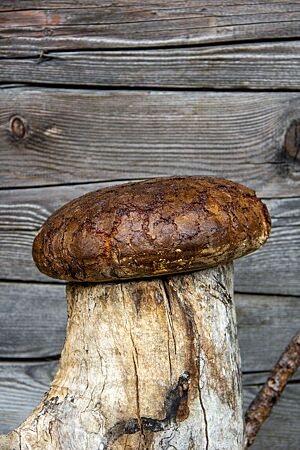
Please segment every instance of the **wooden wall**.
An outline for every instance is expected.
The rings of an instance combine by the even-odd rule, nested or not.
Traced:
[[[300,313],[300,1],[247,1],[243,0],[150,2],[139,0],[111,2],[91,0],[60,1],[54,0],[1,0],[0,7],[0,370],[0,434],[9,431],[22,421],[46,391],[55,370],[64,339],[66,316],[63,285],[40,274],[31,260],[31,245],[37,230],[50,213],[70,199],[108,184],[148,177],[181,174],[200,174],[226,177],[253,187],[269,207],[273,220],[272,237],[264,248],[236,263],[236,300],[244,379],[244,402],[247,406],[289,340],[299,327]],[[262,430],[253,449],[259,450],[300,450],[300,376],[299,372],[289,384],[281,401]]]

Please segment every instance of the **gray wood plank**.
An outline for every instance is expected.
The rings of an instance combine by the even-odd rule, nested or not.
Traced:
[[[299,275],[300,263],[300,198],[283,199],[266,199],[265,202],[269,209],[272,219],[273,227],[271,235],[266,245],[256,252],[244,258],[237,260],[235,264],[235,288],[241,292],[257,293],[261,292],[266,293],[288,295],[299,295],[300,291],[300,279]]]
[[[168,87],[218,89],[287,89],[300,90],[300,41],[284,41],[253,44],[240,44],[209,47],[145,50],[91,51],[47,52],[44,57],[8,58],[1,61],[0,82],[45,83],[49,84],[89,86],[157,87],[164,88]]]
[[[295,297],[236,294],[236,304],[238,331],[238,337],[241,349],[242,369],[245,372],[249,372],[271,370],[295,333],[299,330],[300,324],[300,297]]]
[[[55,373],[57,369],[58,361],[40,363],[23,363],[19,362],[13,363],[0,363],[0,433],[5,434],[13,429],[21,423],[31,413],[34,408],[41,400],[48,389]]]
[[[269,293],[285,295],[300,295],[300,289],[299,265],[300,257],[300,235],[299,218],[292,223],[281,226],[273,226],[272,233],[266,245],[254,253],[236,261],[235,266],[236,272],[235,285],[237,290],[241,292]]]
[[[125,0],[119,1],[118,4],[101,1],[96,2],[66,1],[59,3],[55,0],[50,1],[26,2],[21,0],[13,2],[1,1],[0,20],[1,54],[25,54],[52,49],[85,49],[127,47],[150,47],[198,44],[214,42],[299,37],[300,10],[299,1],[238,1],[226,0],[218,3],[201,0],[192,0],[188,2],[181,0],[167,4],[163,2],[154,2],[148,3],[142,0],[136,0],[129,2]]]
[[[37,231],[50,214],[65,203],[90,191],[106,186],[112,183],[82,184],[81,185],[9,190],[0,190],[0,271],[2,279],[54,282],[39,272],[32,261],[31,252],[32,242]],[[236,261],[235,280],[235,289],[241,292],[279,294],[286,295],[300,295],[299,261],[300,257],[300,197],[281,199],[265,199],[273,220],[273,230],[269,240],[265,246],[253,254]]]
[[[64,289],[64,285],[59,285],[20,283],[1,283],[0,288],[0,358],[36,358],[47,357],[60,354],[64,343],[67,315]],[[300,306],[300,298],[236,294],[238,332],[242,358],[242,368],[244,372],[267,371],[271,369],[289,341],[299,328]]]
[[[0,358],[40,358],[52,356],[60,354],[64,343],[67,317],[64,285],[55,285],[12,283],[0,283]]]
[[[94,91],[18,88],[0,90],[0,180],[3,187],[47,185],[181,174],[202,174],[220,176],[239,181],[256,189],[262,197],[284,197],[300,195],[300,170],[299,161],[287,156],[284,151],[284,137],[291,122],[300,116],[300,93],[235,93],[149,91]]]
[[[6,433],[13,429],[18,425],[31,413],[33,409],[42,398],[52,379],[56,368],[57,362],[49,362],[47,363],[13,363],[0,364],[0,433]],[[300,431],[299,424],[300,412],[299,408],[300,392],[300,383],[288,385],[280,401],[274,408],[272,414],[261,430],[252,449],[261,450],[298,450],[300,442]],[[243,390],[244,398],[244,407],[246,408],[259,388],[255,386],[245,386]]]

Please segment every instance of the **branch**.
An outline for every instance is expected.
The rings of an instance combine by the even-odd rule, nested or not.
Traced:
[[[295,372],[300,364],[300,332],[299,330],[290,342],[274,367],[270,376],[248,408],[245,417],[245,437],[244,450],[248,449],[252,445],[259,430],[263,423],[269,416],[275,403],[277,402],[286,386],[288,380]]]

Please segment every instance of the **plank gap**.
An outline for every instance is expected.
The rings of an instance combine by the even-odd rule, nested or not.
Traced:
[[[0,89],[14,88],[18,88],[22,87],[27,88],[40,88],[52,90],[55,92],[59,89],[63,89],[65,92],[80,91],[86,91],[87,93],[90,91],[100,91],[136,92],[142,92],[151,93],[151,91],[156,92],[176,92],[221,93],[249,93],[258,94],[271,93],[275,94],[288,93],[297,93],[300,91],[300,87],[294,86],[284,88],[280,87],[280,88],[275,87],[271,88],[256,88],[248,87],[250,88],[230,87],[211,87],[207,88],[203,87],[192,87],[186,86],[180,87],[164,86],[157,86],[154,84],[150,86],[142,86],[136,85],[132,86],[126,85],[102,85],[76,84],[66,84],[38,82],[29,82],[15,83],[12,85],[8,84],[10,80],[3,80],[0,84]]]

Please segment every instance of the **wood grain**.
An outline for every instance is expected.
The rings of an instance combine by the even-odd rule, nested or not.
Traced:
[[[286,295],[299,295],[300,291],[299,276],[300,240],[299,218],[291,224],[284,226],[273,226],[272,234],[266,245],[256,252],[242,259],[236,260],[236,274],[235,283],[236,289],[242,292],[270,293]]]
[[[270,238],[265,246],[258,251],[244,258],[237,260],[235,266],[235,283],[236,289],[242,292],[264,293],[288,295],[299,295],[300,291],[299,276],[300,246],[300,198],[296,197],[287,199],[264,199],[271,214],[273,226]]]
[[[65,285],[59,285],[33,284],[13,283],[0,283],[0,358],[37,358],[50,357],[60,354],[63,346],[65,335],[67,315],[67,310],[65,296]]]
[[[236,303],[238,330],[238,336],[241,349],[242,361],[242,371],[249,372],[271,370],[295,333],[299,328],[300,306],[300,297],[295,297],[236,294]]]
[[[241,44],[205,47],[156,49],[138,50],[48,52],[42,56],[37,56],[22,58],[8,58],[1,61],[0,82],[42,83],[63,85],[96,86],[182,88],[229,89],[287,89],[300,90],[300,41],[295,41],[272,42],[253,44]]]
[[[300,7],[299,1],[248,1],[242,0],[236,1],[208,2],[203,0],[177,1],[170,4],[155,2],[148,3],[142,0],[134,0],[129,3],[125,0],[110,4],[102,0],[83,2],[78,0],[73,2],[65,1],[59,3],[55,0],[50,1],[26,2],[20,0],[15,2],[1,1],[0,20],[1,54],[25,54],[52,49],[84,49],[130,47],[152,47],[197,44],[202,43],[279,38],[291,38],[299,36]]]
[[[3,434],[13,429],[19,424],[31,413],[33,409],[40,401],[49,387],[51,381],[57,369],[58,361],[40,363],[24,363],[20,362],[10,363],[0,363],[0,433]]]
[[[48,388],[56,370],[57,362],[47,362],[43,363],[0,363],[0,433],[5,433],[13,429],[23,421],[42,398],[45,392]],[[253,448],[257,450],[298,450],[300,442],[299,419],[299,408],[300,386],[299,382],[288,385],[280,401],[274,408],[272,414],[261,431]],[[243,379],[245,382],[243,391],[244,403],[244,410],[246,408],[255,395],[259,388],[258,386],[251,386],[247,385],[248,374]],[[262,378],[261,374],[253,374],[251,379]],[[268,377],[264,372],[263,376]]]
[[[111,183],[96,183],[70,186],[48,187],[36,189],[4,190],[0,191],[0,270],[2,279],[54,282],[39,272],[32,261],[31,250],[33,239],[39,228],[49,215],[65,203],[90,191],[109,185]],[[299,263],[300,253],[300,197],[281,199],[264,199],[270,211],[273,222],[273,229],[267,244],[253,254],[237,260],[235,264],[235,289],[241,292],[292,295],[300,295]]]
[[[259,196],[284,197],[300,195],[300,178],[299,161],[286,155],[284,149],[284,138],[289,124],[300,116],[300,94],[290,93],[232,93],[145,91],[95,91],[12,88],[0,91],[0,178],[2,187],[32,186],[170,175],[187,175],[198,174],[219,176],[242,182],[250,187],[257,189]]]
[[[4,358],[38,358],[59,355],[64,343],[67,316],[64,285],[18,283],[1,283],[0,298],[0,360]],[[300,306],[300,300],[296,297],[285,297],[236,294],[238,332],[242,358],[242,368],[244,372],[270,370],[299,326]]]

